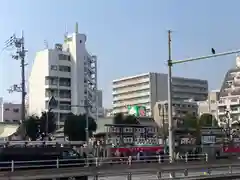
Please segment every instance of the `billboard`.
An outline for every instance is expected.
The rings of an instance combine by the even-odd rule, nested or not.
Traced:
[[[146,115],[146,107],[142,106],[128,106],[128,113],[129,115],[133,115],[137,117],[145,117]]]

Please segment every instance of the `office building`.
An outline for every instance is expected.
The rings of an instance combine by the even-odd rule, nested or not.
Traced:
[[[210,91],[208,95],[208,100],[204,101],[201,101],[197,102],[198,106],[198,115],[201,116],[201,115],[206,113],[211,114],[217,119],[218,119],[218,104],[220,92],[220,90],[212,90],[214,91]]]
[[[1,99],[0,97],[0,122],[11,123],[15,123],[17,124],[21,122],[21,104],[7,103],[4,102],[2,97]]]
[[[226,74],[221,87],[220,94],[220,99],[218,105],[218,107],[219,111],[218,111],[220,122],[224,124],[228,123],[228,118],[230,121],[230,125],[235,122],[239,122],[240,120],[240,56],[236,56],[236,66],[235,68],[231,68]]]
[[[172,106],[173,114],[173,119],[176,120],[182,120],[187,114],[195,116],[197,116],[198,110],[198,103],[192,100],[178,100],[180,101],[175,100],[171,103],[173,103],[173,108]],[[153,110],[154,114],[153,115],[154,119],[158,125],[158,126],[163,127],[164,124],[168,124],[168,101],[158,101],[160,102],[156,102],[156,103]],[[177,121],[174,121],[174,126],[177,126]]]
[[[86,42],[87,38],[85,34],[80,34],[76,23],[76,31],[72,34],[66,35],[63,44],[56,44],[54,49],[46,49],[37,53],[35,59],[29,79],[29,113],[40,115],[42,111],[48,111],[48,103],[51,97],[54,97],[58,103],[56,108],[52,109],[57,119],[58,125],[63,125],[68,113],[81,114],[86,112],[86,107],[89,107],[88,110],[89,115],[94,117],[96,116],[97,98],[97,57],[89,53],[86,49]]]
[[[128,113],[129,106],[141,106],[146,107],[146,113],[148,116],[152,116],[152,110],[157,101],[162,101],[167,100],[168,96],[168,75],[161,73],[153,73],[149,73],[141,74],[136,76],[121,78],[123,79],[114,80],[112,85],[113,87],[113,112],[116,113],[122,112],[123,113]],[[174,77],[172,79],[173,90],[173,100],[179,101],[183,100],[192,99],[196,101],[203,101],[207,99],[208,93],[208,84],[207,80],[194,79],[190,78]]]

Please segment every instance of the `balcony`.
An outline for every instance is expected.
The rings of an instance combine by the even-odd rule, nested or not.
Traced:
[[[130,92],[136,92],[137,94],[137,91],[146,90],[150,88],[150,85],[148,84],[146,85],[144,85],[140,86],[142,85],[137,85],[133,87],[128,87],[120,89],[114,90],[113,91],[113,95],[118,94],[126,94],[124,93],[128,94]]]
[[[173,78],[172,84],[174,88],[174,86],[187,87],[192,88],[193,87],[204,88],[208,86],[207,84],[202,84],[198,83],[200,84],[193,82],[195,83],[191,82],[188,82],[183,80],[183,81],[174,80]]]
[[[177,92],[188,93],[192,93],[203,94],[207,94],[208,92],[207,88],[206,90],[201,90],[201,88],[187,88],[173,87],[173,92],[179,93]]]
[[[228,100],[226,99],[220,99],[218,103],[218,106],[227,106],[228,104]]]
[[[150,93],[148,90],[147,92],[137,93],[138,92],[129,94],[117,96],[113,96],[113,101],[125,100],[129,100],[130,99],[142,97],[149,96],[150,94]]]
[[[113,84],[112,87],[115,88],[120,88],[129,86],[134,85],[136,85],[144,83],[149,83],[150,79],[148,78],[135,78],[131,80],[122,81],[124,82],[119,82],[119,84]]]
[[[131,106],[143,104],[149,104],[150,103],[150,99],[148,97],[147,99],[135,100],[130,101],[118,102],[113,103],[113,107],[116,108],[126,107],[130,105]]]

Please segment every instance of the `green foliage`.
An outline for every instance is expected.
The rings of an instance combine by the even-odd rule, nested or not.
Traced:
[[[117,113],[114,117],[114,124],[122,124],[124,117],[125,116],[121,113]]]
[[[53,112],[42,112],[42,114],[40,118],[40,133],[42,134],[47,134],[55,132],[56,128],[56,120],[55,116]],[[48,132],[46,133],[46,128],[48,125]]]
[[[206,114],[202,114],[199,119],[199,125],[202,127],[210,127],[212,126],[212,122],[214,127],[215,127],[219,126],[218,125],[216,118],[213,116],[211,115],[213,114],[204,113]]]
[[[86,141],[86,127],[87,123],[86,119],[86,115],[79,115],[69,114],[64,124],[64,135],[68,137],[70,141]],[[96,131],[97,127],[97,125],[94,119],[90,117],[88,117],[88,125],[89,137],[92,137],[94,131]]]
[[[47,134],[52,133],[56,130],[56,123],[54,113],[50,112],[42,112],[42,114],[40,118],[38,116],[32,115],[26,118],[26,119],[23,123],[25,131],[26,131],[26,135],[33,141],[34,141],[41,137],[43,138],[42,136],[44,133],[46,137],[46,126],[48,125],[48,132]],[[47,113],[48,115],[48,121],[47,118]]]
[[[187,115],[183,118],[183,122],[181,126],[180,127],[188,128],[192,128],[197,129],[198,127],[198,121],[197,117],[191,114],[185,114]]]
[[[34,115],[28,117],[27,118],[23,123],[25,128],[26,134],[32,141],[36,141],[39,136],[39,127],[38,125],[39,121],[39,117]]]
[[[114,124],[139,124],[139,122],[135,116],[133,115],[129,115],[125,116],[121,113],[119,113],[115,115],[114,118]]]

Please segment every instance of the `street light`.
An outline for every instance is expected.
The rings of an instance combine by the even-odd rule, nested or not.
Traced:
[[[209,58],[224,56],[238,53],[240,52],[239,48],[238,50],[229,51],[221,53],[214,54],[214,53],[210,55],[197,57],[185,59],[183,60],[172,60],[171,55],[171,32],[169,29],[168,34],[168,41],[169,57],[167,62],[168,66],[168,109],[169,127],[169,148],[170,162],[173,163],[174,161],[174,149],[173,132],[173,125],[172,106],[172,66],[176,64],[178,64],[195,61],[206,59],[211,59]]]

